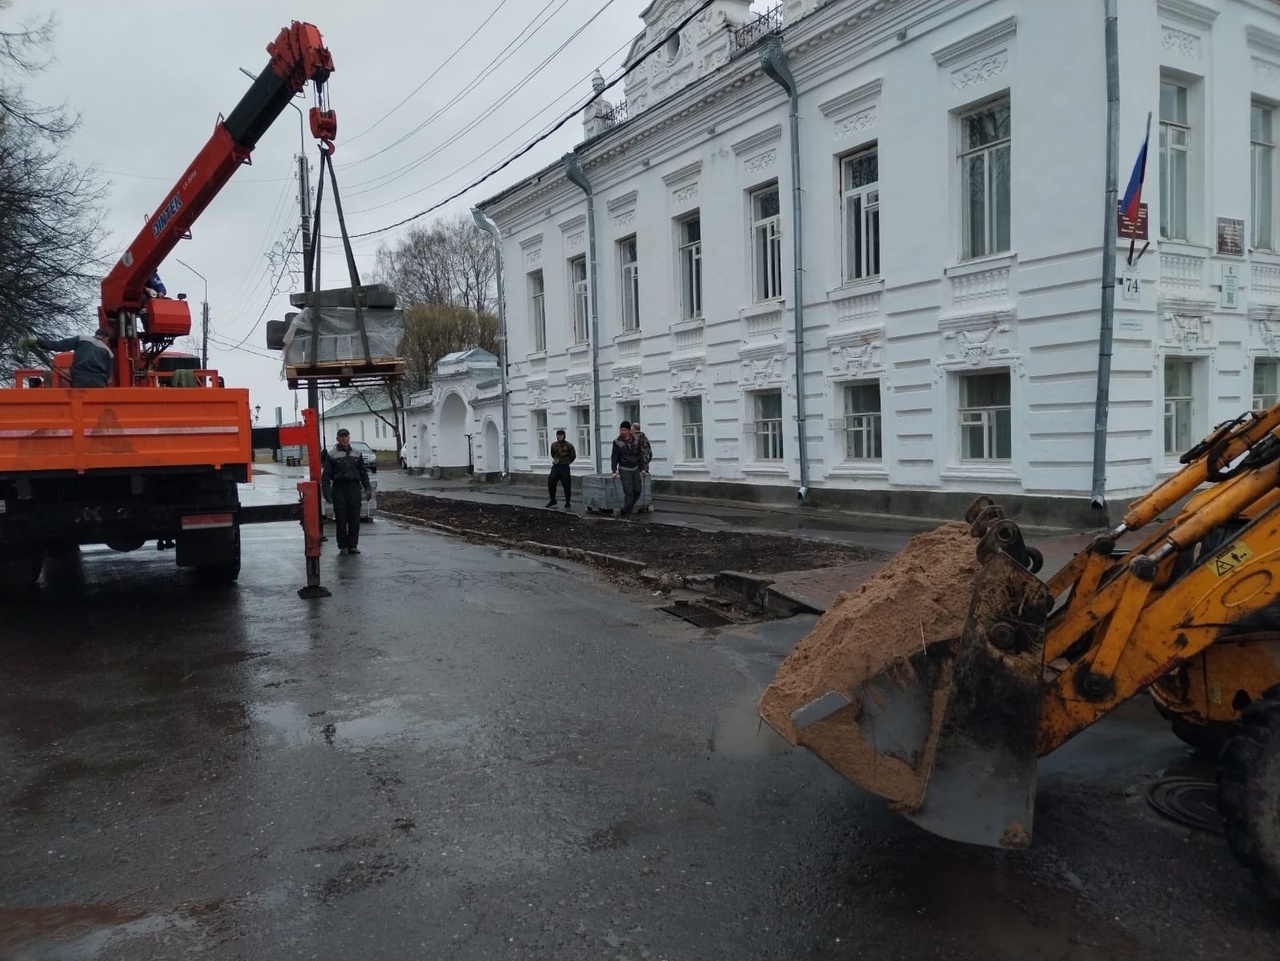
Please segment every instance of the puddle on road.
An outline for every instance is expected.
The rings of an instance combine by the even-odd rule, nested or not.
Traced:
[[[749,697],[731,706],[718,717],[707,741],[708,752],[742,756],[775,757],[792,751],[791,746],[759,717],[757,707],[759,694],[753,691]]]
[[[925,862],[906,866],[896,863],[868,866],[856,885],[856,902],[834,932],[830,932],[820,956],[838,957],[852,945],[866,945],[869,932],[885,929],[886,937],[898,938],[912,930],[922,941],[909,937],[902,947],[923,948],[927,945],[964,944],[965,956],[999,961],[1134,961],[1147,955],[1124,931],[1078,912],[1079,894],[1045,887],[1012,870],[1002,870],[1000,866],[965,863]]]
[[[170,946],[176,936],[199,936],[195,920],[174,914],[159,915],[129,910],[110,904],[0,910],[0,956],[7,961],[87,961],[101,956],[109,947],[122,941],[131,941]]]
[[[304,745],[321,742],[337,747],[362,749],[382,744],[406,741],[436,746],[467,746],[475,750],[481,738],[480,722],[475,718],[461,718],[446,720],[424,718],[394,698],[365,706],[359,714],[349,709],[307,712],[299,703],[290,701],[255,705],[252,709],[253,723],[267,726],[291,745]]]

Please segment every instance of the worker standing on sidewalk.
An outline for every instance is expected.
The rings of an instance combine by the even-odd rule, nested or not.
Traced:
[[[566,440],[566,432],[560,428],[556,433],[556,441],[551,445],[550,452],[552,464],[548,480],[549,494],[550,498],[547,507],[554,507],[557,503],[557,484],[562,485],[564,493],[564,507],[571,508],[571,465],[576,459],[576,450],[572,444]]]
[[[624,421],[620,424],[618,437],[614,439],[611,450],[611,469],[614,478],[620,478],[622,482],[624,502],[621,512],[621,517],[629,517],[635,505],[642,496],[643,477],[647,474],[648,462],[640,445],[632,435],[630,422]]]
[[[322,489],[324,498],[333,502],[335,524],[339,553],[354,554],[361,553],[358,547],[361,501],[371,499],[372,487],[367,468],[360,454],[351,448],[349,431],[342,427],[336,434],[337,444],[329,453],[322,472]]]

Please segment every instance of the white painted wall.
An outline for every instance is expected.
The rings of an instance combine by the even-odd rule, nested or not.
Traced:
[[[805,258],[805,384],[812,483],[819,487],[1087,494],[1090,488],[1101,276],[1106,107],[1102,0],[1056,3],[836,0],[790,22],[782,38],[799,85]],[[644,110],[580,149],[596,194],[603,427],[595,441],[612,437],[624,403],[639,402],[658,477],[794,485],[799,477],[794,387],[791,179],[786,99],[748,51],[703,80]],[[1280,10],[1265,0],[1121,0],[1121,192],[1138,151],[1147,111],[1157,111],[1161,72],[1192,84],[1192,229],[1188,243],[1160,242],[1158,122],[1154,122],[1146,188],[1152,244],[1141,264],[1142,299],[1118,302],[1108,455],[1109,492],[1118,496],[1144,489],[1172,465],[1163,448],[1163,369],[1167,357],[1192,357],[1198,364],[1194,409],[1198,433],[1250,406],[1253,363],[1275,356],[1280,323],[1280,255],[1259,251],[1222,258],[1213,253],[1216,217],[1249,218],[1249,106],[1254,97],[1280,103]],[[576,441],[571,407],[592,403],[589,349],[573,346],[568,259],[586,252],[584,196],[554,167],[482,205],[503,231],[508,295],[513,470],[544,471],[550,462],[536,455],[531,410],[542,409]],[[1012,245],[1006,255],[961,262],[959,111],[1007,95],[1012,113]],[[875,281],[843,286],[840,271],[839,157],[873,141],[879,147],[882,271]],[[998,369],[1011,371],[1012,457],[1004,464],[960,459],[959,377]],[[782,193],[783,300],[752,304],[748,197],[752,188],[776,178]],[[844,453],[842,386],[866,378],[881,382],[884,455],[879,462],[848,462]],[[680,322],[676,219],[696,209],[702,218],[704,319]],[[782,389],[786,455],[780,463],[757,463],[743,425],[759,387]],[[641,334],[623,335],[617,241],[636,234],[641,282]],[[683,461],[677,409],[683,395],[703,398],[705,457],[698,464]],[[548,350],[533,352],[528,274],[543,270]],[[1237,266],[1242,290],[1237,309],[1220,307],[1222,265]]]

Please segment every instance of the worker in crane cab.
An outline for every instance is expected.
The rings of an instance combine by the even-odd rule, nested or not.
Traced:
[[[148,281],[144,288],[144,292],[149,298],[162,297],[167,297],[167,289],[162,281],[158,272],[155,272]]]
[[[360,453],[350,446],[350,434],[346,428],[340,428],[336,435],[336,446],[329,451],[322,470],[322,493],[325,499],[333,503],[336,537],[340,553],[359,554],[358,543],[360,528],[361,499],[371,499],[372,487],[367,468]]]
[[[73,357],[70,372],[70,387],[75,388],[87,388],[106,387],[110,380],[114,355],[110,345],[113,335],[109,328],[99,328],[94,335],[78,335],[56,340],[51,340],[32,335],[22,338],[19,345],[26,348],[35,347],[48,351],[73,351]]]

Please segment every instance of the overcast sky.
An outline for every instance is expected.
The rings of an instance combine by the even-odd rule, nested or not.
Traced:
[[[266,45],[294,18],[307,19],[319,28],[336,64],[328,95],[340,121],[335,164],[351,233],[383,227],[437,203],[505,158],[588,93],[594,68],[610,77],[642,26],[639,16],[648,0],[429,0],[422,2],[310,0],[305,4],[248,0],[16,0],[6,15],[6,29],[53,12],[58,22],[52,65],[25,83],[30,98],[43,103],[65,103],[82,118],[68,154],[81,164],[98,166],[110,184],[106,247],[113,259],[123,251],[211,134],[219,114],[228,114],[251,84],[239,67],[258,73],[267,63]],[[207,278],[211,317],[210,362],[234,385],[247,386],[267,425],[278,405],[291,421],[295,399],[281,379],[278,355],[265,353],[262,319],[283,318],[290,290],[301,289],[300,276],[285,272],[274,297],[272,284],[283,272],[267,255],[292,238],[298,220],[295,154],[299,149],[298,115],[290,108],[261,139],[250,166],[240,171],[195,224],[192,241],[181,243],[160,271],[171,295],[188,293],[197,327],[204,283],[174,259],[180,258]],[[575,120],[502,173],[439,213],[459,213],[555,159],[581,140],[581,123]],[[345,284],[340,242],[325,241],[323,285]],[[403,230],[355,242],[361,276],[371,272],[378,243],[394,242]],[[544,67],[538,66],[598,11],[600,15]],[[478,34],[432,80],[414,92],[478,28]],[[337,232],[331,205],[326,204],[324,233]],[[465,133],[462,129],[495,106],[493,114]],[[506,61],[484,69],[510,43]],[[315,151],[308,130],[307,149],[315,169]]]

